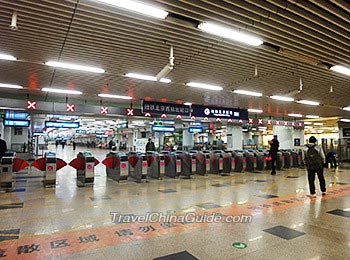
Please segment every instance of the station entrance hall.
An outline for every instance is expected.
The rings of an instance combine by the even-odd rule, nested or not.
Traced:
[[[350,259],[350,4],[347,0],[224,0],[187,0],[0,0],[0,259],[105,260],[229,260],[237,259],[286,260],[331,260]]]

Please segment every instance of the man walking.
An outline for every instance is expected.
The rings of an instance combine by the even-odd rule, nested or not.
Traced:
[[[156,149],[155,150],[155,145],[150,137],[148,140],[148,143],[146,145],[146,152],[149,151],[155,151]]]
[[[313,135],[309,139],[309,143],[305,146],[303,154],[303,157],[305,164],[307,168],[309,185],[310,191],[310,197],[316,197],[315,186],[315,178],[316,172],[318,177],[320,185],[320,188],[322,192],[322,195],[326,195],[326,182],[325,182],[323,166],[325,162],[325,156],[323,150],[321,146],[316,145],[316,139]]]
[[[279,147],[279,141],[277,139],[277,135],[274,135],[274,137],[270,142],[269,140],[270,148],[269,155],[271,158],[271,175],[276,175],[276,166],[275,164],[277,160],[277,154]]]
[[[1,159],[7,150],[7,144],[5,140],[1,139],[1,133],[0,135],[0,159]]]

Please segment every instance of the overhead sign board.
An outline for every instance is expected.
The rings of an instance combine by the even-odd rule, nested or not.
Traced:
[[[159,114],[171,114],[176,115],[189,116],[190,114],[190,107],[185,105],[179,104],[167,103],[159,102],[147,101],[143,100],[142,103],[142,112],[144,113]]]
[[[174,126],[152,126],[152,131],[155,132],[175,132],[175,130],[176,130]]]
[[[5,119],[3,122],[4,126],[21,127],[29,127],[30,121],[28,120],[13,120]]]
[[[80,126],[78,122],[59,122],[45,121],[45,127],[50,128],[79,128]]]
[[[29,115],[28,113],[20,112],[7,111],[5,114],[5,118],[8,119],[21,120],[25,120],[27,119]]]
[[[86,130],[76,130],[76,134],[86,134]]]
[[[201,127],[189,127],[188,129],[189,133],[202,133],[203,132],[203,128]]]
[[[245,109],[228,108],[220,107],[215,107],[196,105],[192,105],[192,116],[198,117],[219,118],[236,119],[240,119],[247,120],[248,118],[248,111]]]

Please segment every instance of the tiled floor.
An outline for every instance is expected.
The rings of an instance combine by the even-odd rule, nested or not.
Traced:
[[[191,179],[172,179],[154,180],[148,183],[124,182],[120,183],[107,179],[104,166],[100,164],[96,168],[95,185],[88,187],[76,187],[75,170],[68,166],[57,173],[57,188],[44,188],[41,181],[43,174],[33,169],[27,174],[17,174],[16,187],[26,191],[0,194],[0,259],[82,259],[86,260],[91,259],[187,259],[178,254],[185,251],[189,259],[350,259],[350,224],[349,220],[350,204],[350,169],[339,172],[325,171],[329,194],[325,198],[320,195],[315,199],[306,197],[308,189],[305,169],[289,169],[272,176],[267,172],[257,174],[251,173],[233,173],[229,176],[195,176]],[[130,218],[154,212],[180,217],[189,214],[226,217],[230,216],[235,217],[243,215],[252,216],[252,223],[192,223],[185,219],[176,223],[172,221],[134,223],[122,220],[112,222],[113,214],[126,215]],[[73,152],[70,146],[66,146],[63,152],[60,146],[57,150],[58,156],[69,162],[80,149]],[[94,149],[93,153],[99,161],[104,160],[106,151]],[[241,249],[232,246],[236,242],[247,243],[247,248]],[[301,176],[297,178],[288,178],[288,176]]]

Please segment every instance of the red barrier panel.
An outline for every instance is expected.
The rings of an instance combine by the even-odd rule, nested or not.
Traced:
[[[13,161],[13,172],[17,172],[22,170],[26,168],[29,164],[27,162],[22,159],[18,158],[14,158]]]

